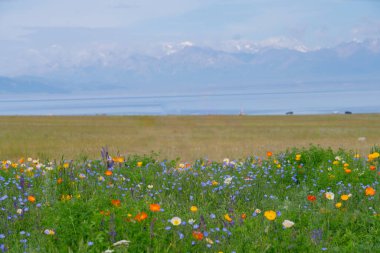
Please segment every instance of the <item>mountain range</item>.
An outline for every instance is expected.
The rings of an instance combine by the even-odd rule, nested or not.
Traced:
[[[310,50],[305,48],[257,47],[250,45],[237,46],[232,50],[223,50],[196,46],[191,43],[182,43],[180,47],[170,46],[166,52],[159,56],[136,54],[128,56],[116,53],[99,56],[93,55],[91,61],[84,64],[64,65],[57,61],[54,67],[41,74],[13,76],[0,76],[0,94],[5,95],[43,93],[62,94],[70,94],[98,92],[121,91],[126,93],[181,92],[199,91],[205,93],[211,93],[221,90],[229,92],[249,90],[259,90],[263,92],[267,89],[283,91],[299,91],[325,89],[370,89],[379,87],[380,75],[380,39],[369,41],[344,43],[334,47]]]

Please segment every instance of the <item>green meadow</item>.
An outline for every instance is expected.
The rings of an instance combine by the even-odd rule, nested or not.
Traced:
[[[0,252],[245,252],[376,252],[380,247],[380,216],[379,181],[380,174],[379,115],[327,115],[323,116],[249,116],[97,117],[2,117],[0,123]]]

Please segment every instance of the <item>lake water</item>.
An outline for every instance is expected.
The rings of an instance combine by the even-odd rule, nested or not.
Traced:
[[[201,94],[149,94],[143,95],[116,93],[83,95],[79,94],[63,95],[42,94],[25,96],[21,95],[0,95],[0,115],[96,115],[100,114],[115,115],[170,115],[174,114],[185,115],[228,114],[236,115],[240,113],[255,115],[263,115],[284,114],[290,110],[297,114],[319,114],[342,113],[349,111],[356,113],[380,113],[380,89],[374,90],[356,90],[320,91],[298,92],[266,92],[244,91],[239,93],[233,92]]]

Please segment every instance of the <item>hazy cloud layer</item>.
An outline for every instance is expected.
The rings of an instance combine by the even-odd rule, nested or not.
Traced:
[[[119,56],[138,54],[157,56],[175,51],[182,42],[188,41],[195,45],[209,47],[215,49],[229,51],[239,50],[252,51],[259,47],[288,48],[302,52],[325,47],[331,47],[343,42],[352,41],[360,41],[379,38],[380,30],[380,1],[332,0],[307,1],[303,0],[282,1],[276,0],[198,0],[189,1],[167,0],[156,1],[148,0],[64,0],[0,0],[0,49],[1,75],[14,75],[45,71],[52,67],[85,64],[92,55],[104,54],[109,62],[119,61]]]

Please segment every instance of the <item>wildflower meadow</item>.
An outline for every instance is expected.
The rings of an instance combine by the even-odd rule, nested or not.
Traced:
[[[380,167],[379,147],[374,146],[367,155],[361,156],[352,151],[327,149],[316,146],[301,149],[289,149],[283,152],[275,153],[268,151],[265,157],[250,156],[244,159],[216,161],[200,159],[190,163],[179,160],[158,160],[155,154],[145,156],[109,154],[106,148],[101,149],[102,158],[97,160],[81,159],[52,161],[35,158],[22,158],[16,161],[3,160],[0,166],[0,252],[237,252],[380,252],[380,212],[379,189]]]

